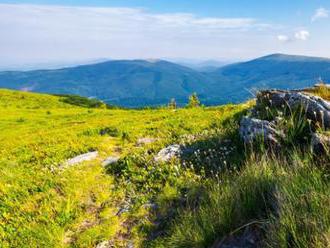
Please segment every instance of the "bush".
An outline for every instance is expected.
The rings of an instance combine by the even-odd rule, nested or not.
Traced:
[[[172,98],[168,105],[169,108],[172,109],[176,109],[177,108],[177,104],[174,98]]]
[[[199,107],[201,104],[197,95],[197,93],[193,93],[189,98],[189,101],[187,107],[190,108]]]
[[[60,101],[65,103],[77,106],[89,108],[100,108],[104,109],[106,108],[110,108],[112,107],[97,99],[89,98],[88,98],[76,95],[61,95]]]

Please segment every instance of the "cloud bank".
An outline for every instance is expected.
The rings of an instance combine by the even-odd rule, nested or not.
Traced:
[[[105,58],[119,59],[148,58],[161,58],[230,59],[250,58],[274,52],[295,53],[303,53],[308,49],[307,45],[310,44],[309,49],[321,49],[322,46],[316,46],[310,43],[310,34],[308,30],[292,27],[288,27],[252,18],[240,17],[234,18],[212,17],[202,17],[189,13],[154,13],[145,9],[133,8],[89,7],[74,7],[47,5],[0,4],[0,65],[33,64],[48,62],[56,62],[89,61]],[[325,18],[329,12],[321,8],[316,11],[314,19]],[[327,44],[328,40],[323,38],[321,41]],[[293,42],[298,40],[307,42]]]
[[[269,25],[260,22],[253,18],[241,18],[199,17],[190,13],[151,13],[145,9],[129,8],[70,7],[61,6],[22,5],[0,4],[0,52],[2,61],[28,61],[32,60],[39,61],[72,59],[76,60],[96,58],[135,58],[166,57],[221,57],[226,50],[228,53],[228,46],[242,44],[252,35],[257,36],[270,29]],[[236,47],[229,56],[237,56],[241,51]]]

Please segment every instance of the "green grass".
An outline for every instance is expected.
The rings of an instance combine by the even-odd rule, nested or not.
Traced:
[[[134,199],[140,199],[141,192],[137,189],[135,193],[119,185],[100,165],[102,158],[112,155],[126,156],[130,154],[140,154],[147,149],[156,151],[168,144],[179,141],[181,136],[207,130],[211,124],[228,118],[246,108],[246,106],[230,106],[226,107],[170,110],[168,109],[132,110],[85,108],[63,103],[61,97],[4,90],[0,90],[0,138],[1,146],[0,155],[1,159],[0,166],[1,171],[0,184],[0,238],[4,247],[26,247],[47,245],[54,247],[70,246],[89,247],[103,240],[115,239],[125,227],[124,223],[129,216],[115,216],[117,211],[130,193],[138,195]],[[98,150],[101,158],[63,171],[57,169],[61,163],[67,159],[92,150]],[[159,140],[148,148],[143,148],[136,146],[137,139],[143,137],[155,137]],[[144,202],[152,198],[165,182],[161,180],[154,183],[155,191],[146,196]],[[110,212],[104,218],[99,216],[104,212]],[[131,215],[139,215],[139,209]],[[96,224],[87,225],[88,221]],[[159,171],[159,177],[164,176]],[[155,179],[150,178],[150,183]]]
[[[279,154],[274,154],[264,149],[246,149],[238,136],[239,119],[254,103],[216,107],[205,107],[176,109],[164,108],[135,110],[107,109],[102,106],[96,106],[66,103],[61,96],[53,96],[4,90],[0,90],[0,247],[94,247],[102,241],[110,241],[117,247],[127,247],[128,243],[139,247],[207,247],[229,236],[240,237],[247,229],[259,234],[263,247],[326,247],[330,245],[330,211],[327,207],[330,202],[329,167],[329,156],[325,155],[321,160],[315,158],[295,143],[304,133],[303,116],[290,116],[281,124],[290,134],[290,140],[284,141],[285,151]],[[180,161],[176,159],[168,163],[156,163],[153,158],[161,148],[174,143],[185,144],[196,151]],[[66,160],[89,151],[99,151],[98,159],[63,169],[59,166]],[[101,167],[102,160],[109,156],[120,156],[120,160],[116,165]],[[154,143],[142,146],[137,144],[138,139],[143,137],[157,138]],[[295,117],[299,120],[297,127]]]
[[[166,237],[155,242],[157,247],[209,247],[226,235],[237,235],[244,231],[247,226],[252,226],[263,233],[265,237],[262,243],[262,247],[329,247],[330,213],[328,208],[329,200],[330,184],[328,178],[324,178],[324,171],[316,166],[309,158],[303,159],[301,154],[294,154],[290,160],[269,157],[265,155],[258,158],[252,158],[247,161],[240,172],[224,176],[217,181],[212,181],[208,186],[207,192],[197,209],[193,208],[183,209],[180,213],[180,218],[172,223],[171,228]]]

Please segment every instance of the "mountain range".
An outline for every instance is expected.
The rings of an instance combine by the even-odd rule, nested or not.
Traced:
[[[175,98],[179,105],[185,104],[189,95],[196,91],[203,105],[211,105],[241,102],[253,96],[257,89],[272,88],[286,89],[301,88],[311,86],[320,79],[330,82],[330,59],[313,57],[279,54],[273,54],[245,62],[232,64],[210,70],[200,71],[181,65],[162,60],[113,60],[99,63],[52,70],[14,71],[6,71],[0,72],[0,88],[6,88],[56,94],[74,94],[101,99],[108,103],[128,107],[156,106],[168,103],[171,98]]]

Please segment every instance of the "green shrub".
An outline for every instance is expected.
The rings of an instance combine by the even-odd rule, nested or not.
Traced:
[[[81,107],[92,108],[100,108],[104,109],[107,108],[111,108],[110,106],[101,101],[97,99],[92,98],[88,98],[76,95],[61,95],[60,101],[65,103]]]
[[[172,109],[176,109],[177,108],[177,104],[174,98],[172,98],[169,103],[168,106],[168,108]]]
[[[188,108],[192,108],[199,107],[201,104],[197,95],[197,93],[193,93],[189,98],[189,100],[187,106]]]

